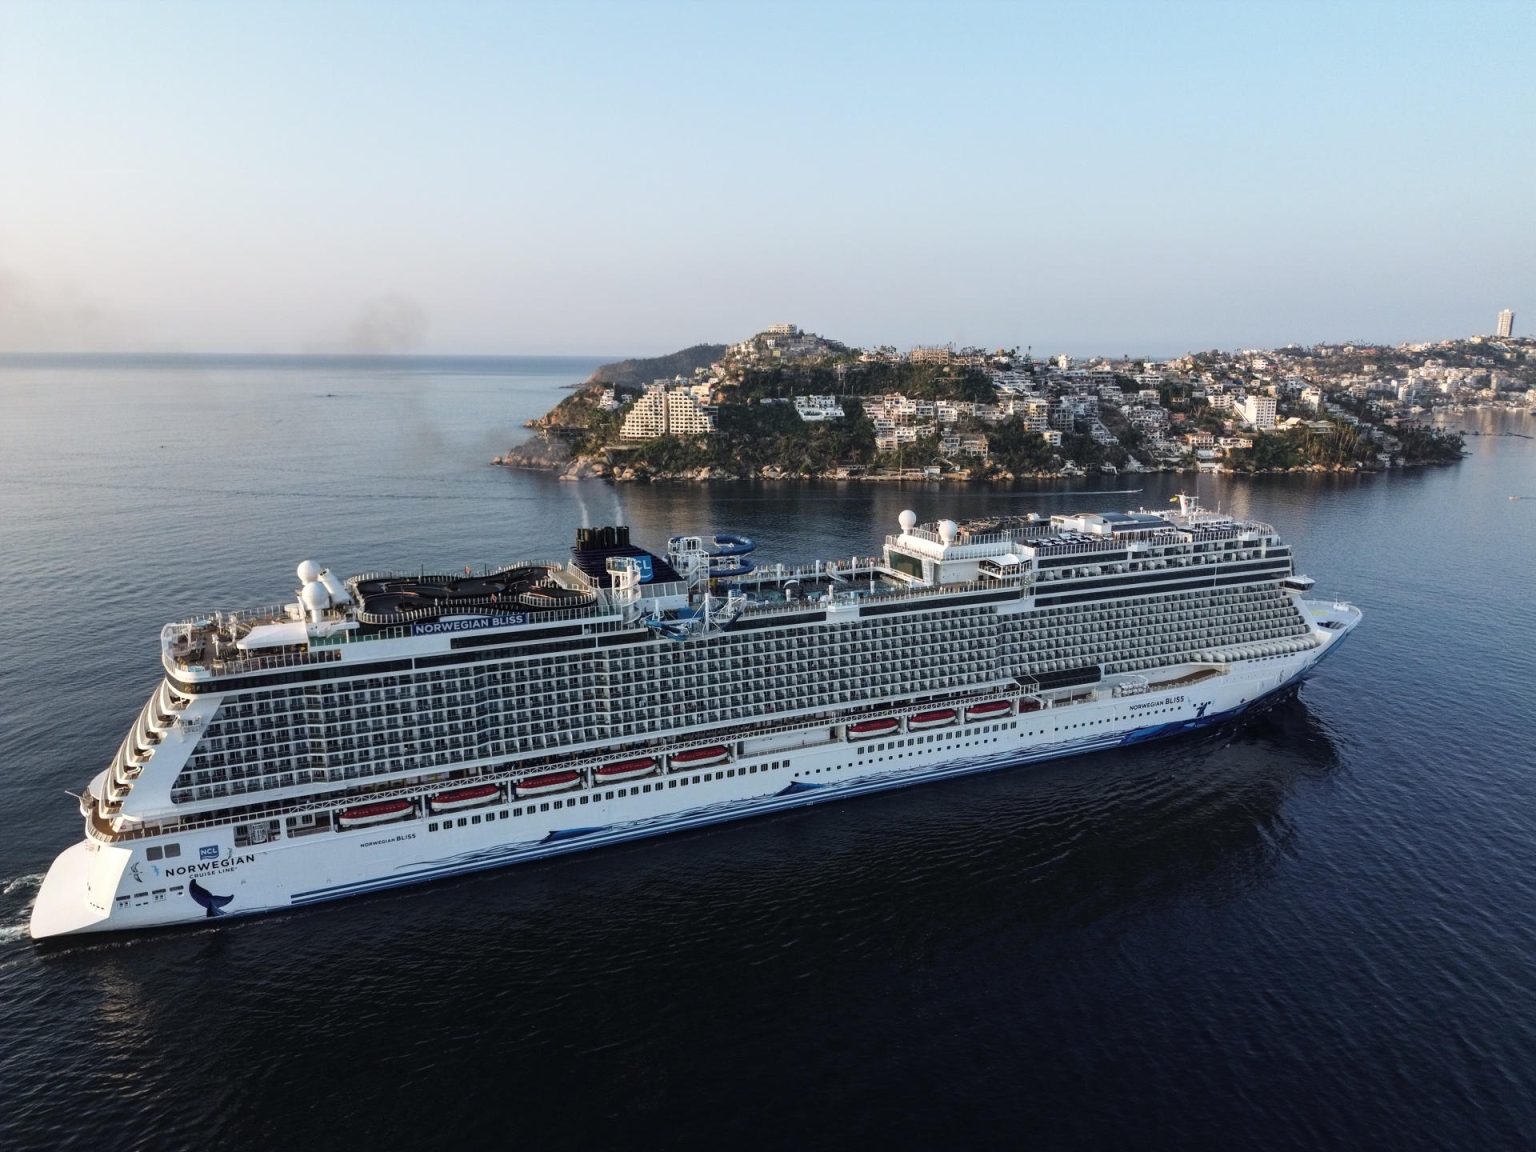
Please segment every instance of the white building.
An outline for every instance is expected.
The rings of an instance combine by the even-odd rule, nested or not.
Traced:
[[[1314,410],[1319,410],[1323,404],[1324,396],[1323,390],[1315,385],[1308,385],[1301,390],[1300,401],[1302,405]]]
[[[845,416],[843,407],[836,397],[828,395],[794,396],[793,401],[795,410],[803,422],[824,422],[841,419]]]
[[[625,440],[648,440],[664,435],[685,436],[711,433],[714,429],[713,418],[690,392],[661,385],[648,388],[626,414],[621,429],[621,438]]]
[[[1274,430],[1276,422],[1276,399],[1270,396],[1250,395],[1245,398],[1242,408],[1242,414],[1245,421],[1254,428],[1260,430]]]

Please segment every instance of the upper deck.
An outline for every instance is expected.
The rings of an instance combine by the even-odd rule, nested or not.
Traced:
[[[964,599],[981,603],[1026,596],[1034,583],[1074,557],[1125,559],[1227,540],[1247,544],[1279,543],[1270,525],[1201,510],[1186,497],[1178,510],[1012,517],[918,525],[912,512],[902,513],[900,534],[887,536],[883,556],[833,560],[795,567],[776,565],[725,578],[704,567],[681,575],[673,563],[630,544],[625,529],[583,529],[570,562],[522,562],[476,574],[368,573],[340,582],[310,561],[298,567],[301,586],[296,602],[249,611],[210,613],[164,626],[161,661],[174,680],[190,685],[256,673],[429,654],[460,646],[451,639],[466,633],[493,633],[515,644],[520,636],[546,635],[549,626],[583,621],[589,629],[658,626],[674,639],[716,629],[764,626],[775,616],[807,622],[889,612]]]
[[[948,520],[919,526],[913,513],[902,513],[900,534],[885,537],[886,565],[918,585],[945,585],[1008,572],[1025,572],[1077,556],[1088,558],[1105,553],[1141,554],[1209,542],[1278,543],[1278,538],[1269,524],[1201,510],[1193,497],[1180,496],[1180,510],[1064,514],[1043,518],[1036,515],[994,518],[960,523]]]

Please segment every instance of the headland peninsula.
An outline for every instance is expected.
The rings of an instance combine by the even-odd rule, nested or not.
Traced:
[[[734,345],[700,344],[666,356],[604,365],[545,415],[528,423],[535,435],[492,463],[618,481],[812,478],[1008,482],[1024,478],[1172,471],[1258,472],[1373,470],[1458,461],[1463,455],[1462,436],[1433,426],[1438,415],[1472,406],[1536,408],[1536,339],[1484,336],[1396,346],[1353,344],[1192,353],[1171,360],[1038,358],[1020,350],[942,347],[860,349],[780,323]]]

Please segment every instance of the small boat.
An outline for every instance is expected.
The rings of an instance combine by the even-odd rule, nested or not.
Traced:
[[[658,768],[660,763],[654,758],[646,757],[617,762],[600,766],[594,770],[594,778],[597,783],[607,783],[637,778],[653,774]]]
[[[579,786],[582,782],[581,772],[573,770],[564,770],[532,776],[517,782],[514,787],[516,795],[519,799],[572,789]]]
[[[717,745],[679,752],[670,756],[669,761],[673,770],[685,770],[710,766],[725,762],[729,756],[728,748]]]
[[[981,703],[968,707],[965,712],[967,720],[982,720],[996,718],[1010,714],[1012,707],[1011,702],[1004,700],[998,700]]]
[[[428,803],[433,814],[480,806],[498,801],[502,794],[499,785],[485,784],[451,790],[430,797]]]
[[[414,813],[415,806],[411,801],[402,799],[371,803],[343,810],[337,814],[337,823],[340,829],[359,827],[388,822],[404,818]]]
[[[900,728],[900,721],[894,717],[859,722],[849,725],[846,736],[850,740],[860,740],[869,739],[897,732]]]
[[[913,714],[908,720],[907,727],[910,732],[922,731],[952,725],[956,720],[957,714],[954,709],[940,709]]]

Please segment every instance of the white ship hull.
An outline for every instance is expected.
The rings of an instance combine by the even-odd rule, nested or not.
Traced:
[[[228,826],[177,834],[188,855],[152,863],[145,852],[156,840],[82,841],[56,859],[39,892],[32,922],[33,937],[152,928],[283,909],[888,789],[1171,736],[1230,719],[1293,687],[1348,634],[1360,617],[1352,607],[1308,603],[1314,619],[1332,621],[1315,632],[1319,645],[1306,651],[1233,662],[1220,674],[1186,685],[1120,697],[1102,691],[1089,700],[1058,701],[1038,710],[972,720],[962,709],[954,724],[853,741],[837,726],[820,743],[747,755],[738,739],[730,762],[670,772],[646,779],[498,803],[467,812],[427,813],[379,826],[323,831],[238,847]]]

